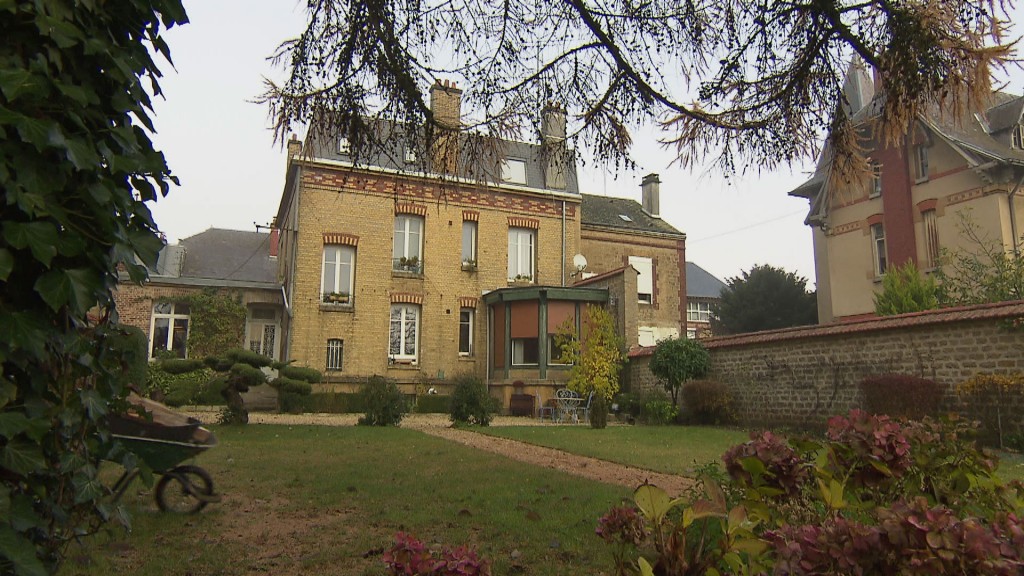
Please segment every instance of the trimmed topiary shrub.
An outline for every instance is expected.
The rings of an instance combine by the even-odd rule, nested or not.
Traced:
[[[450,412],[452,397],[447,395],[441,395],[432,394],[428,395],[420,395],[417,397],[415,411],[419,413],[441,414]]]
[[[312,368],[292,365],[284,365],[279,368],[279,375],[285,378],[302,381],[313,384],[320,383],[323,375],[317,370]]]
[[[865,409],[870,413],[919,420],[927,416],[934,416],[938,414],[943,395],[943,388],[935,381],[910,375],[894,374],[883,374],[869,377],[861,381],[860,387],[864,400]]]
[[[714,380],[694,380],[684,384],[682,390],[682,409],[687,424],[716,425],[728,424],[734,422],[733,401],[731,393],[726,385]]]
[[[450,418],[453,423],[460,424],[476,424],[482,426],[488,426],[495,410],[495,402],[488,393],[486,384],[476,376],[462,376],[456,379],[455,388],[451,398]]]
[[[278,408],[280,412],[296,414],[310,410],[309,403],[306,399],[312,392],[312,383],[320,383],[322,376],[320,372],[311,368],[275,364],[280,375],[269,384],[278,391]]]
[[[159,368],[168,374],[179,375],[198,370],[204,366],[203,360],[193,359],[171,358],[173,359],[163,359],[156,362]]]
[[[405,415],[407,410],[405,398],[400,391],[394,381],[388,379],[381,376],[373,376],[367,382],[360,393],[365,411],[365,415],[359,419],[358,424],[369,426],[398,426]]]

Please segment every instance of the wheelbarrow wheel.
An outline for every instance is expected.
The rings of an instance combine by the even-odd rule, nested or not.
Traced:
[[[217,499],[213,493],[213,481],[209,474],[201,467],[190,465],[182,465],[164,473],[156,485],[156,502],[161,511],[185,514],[198,512]]]

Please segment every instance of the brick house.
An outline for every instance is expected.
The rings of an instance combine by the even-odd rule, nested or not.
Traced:
[[[579,319],[583,305],[596,304],[613,308],[621,330],[636,344],[638,308],[636,271],[618,258],[606,268],[592,242],[596,271],[608,272],[586,285],[578,284],[574,256],[587,251],[581,238],[581,209],[589,200],[579,193],[574,163],[567,161],[564,112],[550,107],[542,112],[542,136],[540,144],[491,140],[486,145],[501,148],[499,156],[479,155],[466,144],[484,138],[461,130],[461,92],[454,84],[436,83],[430,91],[433,116],[445,127],[429,143],[398,137],[387,139],[388,150],[361,150],[342,139],[291,141],[284,189],[275,222],[280,231],[278,270],[288,312],[282,321],[285,358],[324,371],[326,389],[353,390],[373,374],[393,378],[408,394],[425,385],[444,386],[454,376],[471,373],[484,379],[506,408],[513,394],[529,394],[542,403],[565,381],[568,367],[556,365],[552,334],[568,318]],[[649,233],[645,251],[627,250],[623,254],[659,259],[667,279],[657,282],[659,313],[673,318],[676,331],[680,329],[679,271],[671,283],[673,262],[682,262],[682,234],[670,227]]]
[[[603,273],[629,266],[637,271],[637,337],[639,346],[652,346],[659,340],[680,335],[686,328],[686,315],[685,235],[660,218],[660,181],[657,174],[649,174],[643,178],[640,203],[630,199],[598,196],[583,194],[580,228],[581,249],[588,262],[586,275]]]
[[[185,297],[210,289],[238,296],[247,309],[245,335],[239,346],[266,354],[276,359],[281,357],[281,321],[284,314],[282,291],[277,278],[276,233],[259,233],[212,228],[161,249],[156,268],[149,271],[149,280],[141,286],[130,282],[125,273],[121,279],[114,295],[119,322],[141,328],[148,335],[150,358],[163,350],[171,351],[181,357],[187,357],[187,342],[191,313]]]
[[[712,335],[710,320],[712,311],[721,298],[721,292],[728,287],[725,283],[699,266],[692,262],[686,262],[686,313],[687,317],[686,332],[686,337],[690,339],[704,338]]]
[[[888,267],[912,261],[926,273],[939,265],[940,249],[969,250],[975,249],[960,231],[961,214],[967,214],[983,233],[1009,251],[1016,250],[1021,235],[1016,216],[1024,201],[1019,193],[1024,173],[1023,97],[992,93],[989,106],[958,119],[940,116],[937,112],[918,116],[904,145],[898,147],[865,141],[874,172],[860,183],[837,184],[830,179],[830,149],[827,143],[813,176],[788,194],[809,199],[810,209],[806,222],[813,230],[819,322],[850,319],[873,315],[873,298]],[[869,135],[868,124],[878,105],[873,99],[874,81],[863,64],[853,63],[843,91],[854,119],[861,119],[866,139]]]

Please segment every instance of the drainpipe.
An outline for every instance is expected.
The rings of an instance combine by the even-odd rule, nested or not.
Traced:
[[[1017,233],[1014,198],[1024,183],[1024,176],[1022,176],[1013,189],[1008,195],[1010,223],[1013,246],[1013,253],[1015,257],[1020,257],[1020,244]]]
[[[565,202],[566,201],[562,200],[562,287],[565,288]]]

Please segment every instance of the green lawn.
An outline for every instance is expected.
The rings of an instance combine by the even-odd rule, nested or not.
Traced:
[[[655,471],[683,475],[691,475],[695,467],[710,462],[721,462],[721,456],[727,448],[750,439],[748,433],[731,429],[708,427],[678,426],[614,426],[599,430],[584,426],[512,426],[475,429],[482,433],[493,435]]]
[[[87,547],[72,546],[62,574],[223,575],[260,573],[356,575],[383,574],[381,553],[400,529],[413,533],[429,544],[472,545],[493,562],[496,574],[514,573],[518,562],[528,574],[596,574],[612,566],[608,549],[593,533],[598,519],[607,509],[629,497],[631,491],[508,460],[406,429],[254,426],[215,429],[221,443],[196,460],[211,473],[224,501],[190,517],[160,513],[140,482],[125,497],[134,518],[133,533],[89,538]]]

